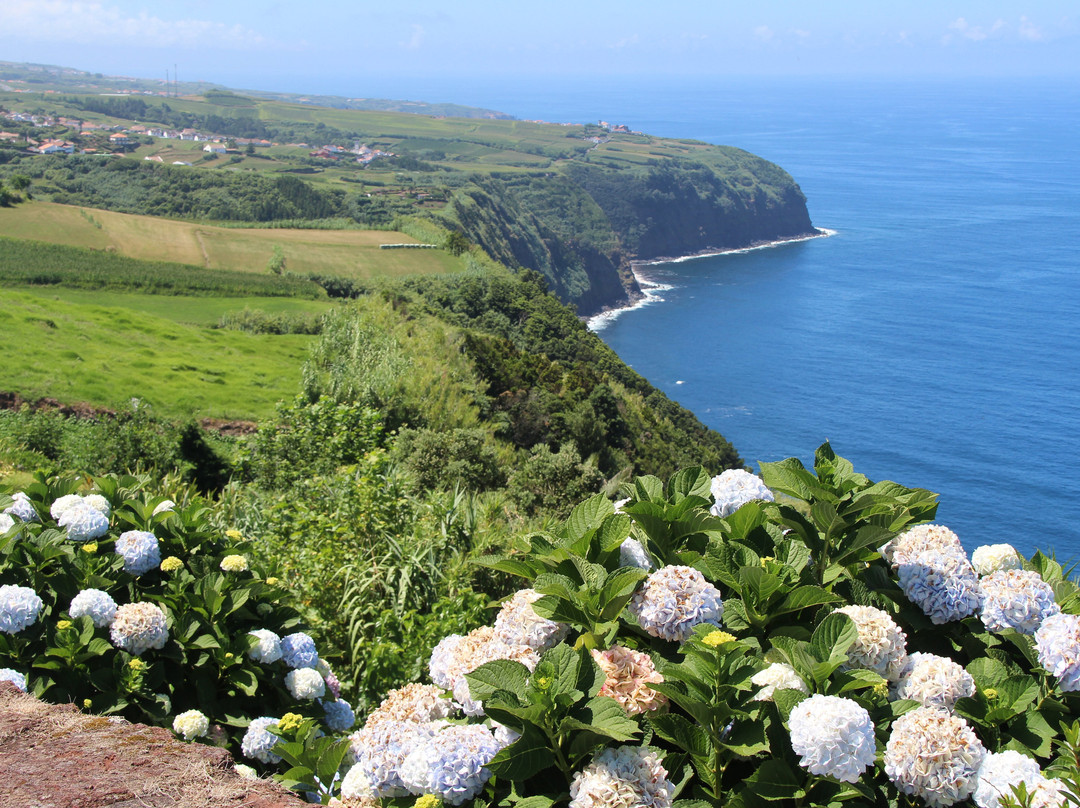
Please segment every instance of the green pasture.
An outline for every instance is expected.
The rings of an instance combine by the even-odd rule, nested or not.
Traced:
[[[6,358],[0,368],[0,390],[13,391],[28,399],[50,396],[66,402],[83,401],[102,406],[119,406],[134,396],[151,404],[158,415],[169,418],[210,417],[259,420],[273,415],[275,402],[292,397],[298,389],[302,365],[313,337],[257,335],[242,332],[180,324],[172,318],[129,307],[72,303],[57,296],[49,298],[8,288],[0,298],[0,354]]]

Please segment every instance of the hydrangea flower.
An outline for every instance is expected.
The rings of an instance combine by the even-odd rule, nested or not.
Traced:
[[[517,741],[521,737],[521,733],[512,728],[492,720],[491,724],[494,736],[500,748],[504,748]]]
[[[571,783],[569,808],[671,808],[675,788],[670,781],[657,753],[646,747],[638,746],[605,747],[586,768],[575,774]]]
[[[270,664],[282,658],[281,640],[277,634],[267,629],[257,629],[249,632],[249,636],[257,637],[258,643],[247,653],[251,659],[264,664]]]
[[[809,694],[809,688],[789,663],[771,663],[767,668],[755,674],[751,679],[752,683],[762,688],[754,697],[754,701],[773,701],[774,692],[778,689],[790,689]]]
[[[91,493],[82,498],[83,502],[101,513],[108,518],[111,512],[111,507],[109,502],[102,494]]]
[[[968,724],[961,718],[937,708],[921,707],[903,715],[894,722],[886,748],[884,763],[887,775],[902,793],[919,796],[933,808],[944,808],[966,799],[975,789],[978,781],[977,773],[987,752]]]
[[[354,764],[345,775],[342,781],[340,791],[341,799],[351,806],[355,802],[362,802],[376,799],[369,783],[360,766]]]
[[[116,542],[115,551],[124,558],[124,567],[125,571],[135,576],[139,576],[159,566],[161,559],[158,539],[151,532],[134,530],[122,533]]]
[[[44,604],[41,598],[31,588],[13,585],[2,585],[0,589],[0,632],[14,634],[22,631],[37,622],[39,616]]]
[[[838,613],[846,615],[854,622],[859,636],[848,652],[848,668],[870,669],[889,681],[895,681],[900,675],[906,661],[906,635],[887,612],[871,606],[850,605],[837,609]]]
[[[650,635],[672,641],[683,642],[689,637],[694,626],[705,623],[720,626],[724,608],[721,594],[699,571],[687,566],[666,566],[651,574],[630,601],[629,609],[643,629]]]
[[[69,494],[57,498],[52,504],[50,508],[50,514],[54,521],[59,522],[63,514],[69,509],[78,505],[84,504],[82,496],[75,494]]]
[[[164,612],[155,604],[148,602],[136,602],[122,605],[118,607],[110,628],[110,634],[113,645],[123,649],[136,656],[141,655],[145,650],[163,648],[169,638]]]
[[[117,604],[108,593],[98,589],[86,589],[79,592],[72,600],[68,612],[73,619],[88,615],[96,628],[107,628],[112,623],[117,611]]]
[[[1061,779],[1043,777],[1037,780],[1033,788],[1029,790],[1031,808],[1063,808],[1072,804],[1068,799],[1069,790],[1067,784]]]
[[[9,530],[13,528],[15,524],[14,517],[5,512],[0,514],[0,535],[4,534]]]
[[[172,499],[165,499],[153,508],[152,515],[155,516],[165,512],[170,512],[174,511],[176,504]]]
[[[245,556],[237,554],[225,556],[220,563],[221,570],[227,572],[244,572],[248,570],[248,562]]]
[[[21,673],[10,668],[0,668],[0,682],[10,682],[21,691],[27,692],[27,684],[25,676]]]
[[[1037,781],[1043,777],[1039,764],[1031,758],[1011,749],[1000,753],[987,753],[977,773],[977,783],[974,792],[974,800],[980,808],[998,808],[1001,797],[1013,797],[1013,786],[1025,783],[1030,791]]]
[[[925,551],[916,560],[902,562],[898,568],[899,583],[910,601],[921,608],[934,624],[940,624],[961,619],[975,613],[981,605],[981,592],[978,579],[966,557],[935,551]]]
[[[644,546],[638,540],[631,538],[626,538],[620,546],[620,566],[629,567],[634,567],[648,571],[654,571],[655,567]]]
[[[332,671],[324,675],[326,686],[335,699],[339,699],[341,694],[341,683],[334,673]]]
[[[192,709],[177,715],[173,722],[173,731],[188,741],[207,735],[210,727],[209,720],[200,710]]]
[[[650,685],[664,682],[664,678],[656,669],[651,658],[646,654],[616,645],[604,651],[592,650],[592,656],[605,675],[605,681],[598,695],[614,698],[629,716],[657,710],[667,704],[668,698],[654,689]]]
[[[748,502],[755,500],[774,501],[774,495],[756,475],[741,469],[728,469],[711,480],[711,491],[715,501],[710,512],[717,516],[726,517]]]
[[[800,764],[813,774],[830,776],[838,780],[855,783],[867,767],[873,765],[875,754],[874,726],[866,709],[850,699],[815,694],[799,703],[791,712],[789,719],[792,748],[800,757]]]
[[[951,712],[958,698],[974,696],[976,690],[974,679],[964,668],[949,658],[927,653],[916,652],[911,654],[903,673],[896,685],[896,697],[902,699],[911,699],[919,702],[924,706],[941,708]]]
[[[1058,684],[1062,691],[1080,691],[1080,616],[1060,613],[1046,618],[1034,634],[1038,653],[1039,663],[1059,680]]]
[[[296,632],[281,639],[280,646],[282,657],[287,665],[292,668],[314,667],[318,664],[319,659],[314,640],[304,632]]]
[[[298,700],[306,700],[321,698],[325,695],[325,683],[321,674],[313,668],[303,667],[289,671],[285,677],[285,684],[291,695]]]
[[[457,806],[479,794],[491,775],[486,766],[499,751],[499,745],[489,729],[481,724],[466,725],[447,725],[432,735],[422,739],[403,761],[401,768],[401,780],[412,794],[434,794],[450,805]]]
[[[280,739],[267,730],[277,726],[277,719],[269,717],[259,717],[251,721],[243,737],[241,744],[241,751],[246,757],[257,760],[266,764],[275,764],[280,762],[282,758],[271,751]]]
[[[108,517],[100,511],[85,503],[80,498],[80,501],[63,510],[57,521],[58,526],[66,529],[68,538],[73,541],[84,542],[99,538],[107,532],[109,526]]]
[[[945,526],[933,524],[925,524],[912,527],[881,548],[881,553],[892,565],[894,570],[903,564],[914,562],[923,553],[933,551],[966,558],[966,553],[958,536],[951,530]]]
[[[511,646],[524,645],[540,653],[557,644],[567,635],[570,626],[538,616],[531,605],[543,596],[531,588],[518,591],[502,606],[494,624],[493,640]]]
[[[438,685],[453,692],[455,700],[467,715],[476,716],[483,712],[481,703],[472,699],[465,676],[484,663],[498,659],[510,659],[523,663],[531,672],[539,661],[539,654],[528,645],[514,645],[507,642],[505,637],[497,637],[493,627],[482,627],[471,632],[467,635],[449,635],[436,646],[429,661],[429,671],[433,681]]]
[[[183,567],[183,561],[179,558],[175,556],[169,556],[163,559],[159,567],[162,572],[169,573],[177,571]]]
[[[246,779],[258,779],[258,774],[254,768],[246,764],[236,763],[234,766],[234,770],[237,775]]]
[[[361,730],[351,736],[351,747],[361,774],[367,782],[372,796],[379,797],[393,797],[404,796],[410,793],[401,776],[402,765],[409,754],[435,732],[437,724],[384,718],[373,723],[370,719]]]
[[[453,711],[453,703],[442,695],[442,690],[437,686],[411,683],[402,687],[389,691],[377,709],[370,714],[365,726],[371,726],[382,721],[394,720],[425,724],[447,718]]]
[[[996,571],[979,580],[983,598],[981,620],[989,631],[999,633],[1007,629],[1012,629],[1024,634],[1032,634],[1047,617],[1060,612],[1060,608],[1056,602],[1053,589],[1035,572],[1016,569]]]
[[[349,703],[339,698],[329,701],[324,701],[322,705],[324,710],[325,718],[325,723],[328,729],[335,732],[341,732],[351,729],[355,723],[355,714]]]
[[[19,518],[21,521],[26,522],[38,521],[39,517],[35,508],[25,492],[16,492],[12,494],[13,504],[5,509],[3,513]]]
[[[1009,570],[1022,569],[1023,561],[1018,552],[1010,544],[994,544],[992,545],[982,545],[974,550],[971,557],[972,564],[978,575],[983,576],[1002,570]]]

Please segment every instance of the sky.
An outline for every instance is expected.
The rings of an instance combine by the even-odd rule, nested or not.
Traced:
[[[929,76],[1080,77],[1080,6],[1073,0],[896,0],[890,4],[865,0],[693,0],[671,3],[634,0],[546,0],[542,3],[431,0],[283,2],[272,0],[175,0],[169,3],[132,0],[0,0],[0,59],[62,65],[101,73],[161,78],[176,65],[181,79],[209,81],[237,88],[379,96],[414,79],[437,76],[446,80],[506,77],[564,80],[571,77],[772,76],[908,77]]]

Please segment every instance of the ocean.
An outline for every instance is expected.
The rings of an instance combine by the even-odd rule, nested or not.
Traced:
[[[649,303],[598,324],[598,333],[625,361],[731,441],[750,466],[795,455],[810,465],[815,447],[826,440],[866,475],[940,493],[937,521],[955,529],[969,550],[983,543],[1009,542],[1028,555],[1038,548],[1080,561],[1080,497],[1075,476],[1080,443],[1080,83],[1058,80],[844,81],[839,80],[734,79],[513,84],[501,79],[471,86],[401,88],[415,96],[486,106],[527,118],[580,122],[602,119],[654,134],[737,146],[780,164],[800,182],[815,226],[836,232],[831,237],[751,251],[638,268],[654,284]]]

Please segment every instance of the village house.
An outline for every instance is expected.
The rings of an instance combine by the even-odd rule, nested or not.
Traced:
[[[74,144],[70,142],[59,140],[47,140],[34,150],[40,154],[54,154],[59,153],[72,154],[74,151]]]
[[[134,141],[125,133],[120,132],[110,135],[109,140],[111,146],[118,147],[132,145]]]
[[[215,142],[205,144],[202,150],[205,152],[217,154],[225,154],[227,151],[226,144]]]

